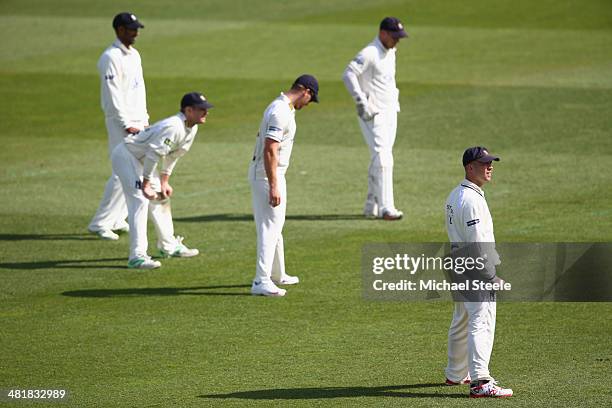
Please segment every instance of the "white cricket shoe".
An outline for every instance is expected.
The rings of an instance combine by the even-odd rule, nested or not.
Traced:
[[[402,211],[395,209],[391,209],[393,210],[385,210],[382,215],[382,220],[392,221],[400,220],[404,217],[402,216],[404,215]]]
[[[100,230],[95,231],[91,230],[88,230],[92,233],[95,234],[100,238],[104,240],[109,240],[114,241],[119,240],[119,235],[112,231],[113,230],[102,229]]]
[[[137,258],[131,259],[128,262],[128,268],[133,269],[155,269],[161,267],[161,262],[154,260],[148,256],[145,256]]]
[[[506,389],[498,386],[496,380],[492,380],[487,383],[480,385],[474,386],[470,386],[470,398],[497,398],[512,397],[513,393],[512,389]]]
[[[253,281],[251,289],[251,294],[254,295],[272,296],[277,297],[281,297],[286,294],[286,290],[279,288],[272,282],[261,282]]]
[[[176,236],[177,245],[173,251],[168,252],[162,249],[163,248],[158,248],[161,255],[168,258],[173,257],[183,257],[185,258],[197,256],[199,254],[199,250],[194,248],[189,248],[183,244],[184,237]]]
[[[274,283],[278,285],[291,285],[298,284],[300,280],[299,281],[299,277],[295,276],[287,275],[285,274],[279,281],[273,280]]]

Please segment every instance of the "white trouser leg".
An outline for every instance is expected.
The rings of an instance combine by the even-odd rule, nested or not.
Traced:
[[[122,185],[114,171],[106,184],[103,196],[98,208],[91,221],[88,227],[91,231],[95,231],[108,229],[110,230],[115,229],[123,224],[127,214],[126,200],[122,190]],[[106,118],[106,123],[109,147],[109,156],[118,144],[122,143],[126,133],[122,125],[115,120]]]
[[[376,140],[375,136],[372,130],[373,124],[373,120],[368,121],[364,121],[360,118],[357,119],[361,128],[364,139],[369,149],[371,158],[368,170],[368,187],[364,211],[367,211],[375,205],[379,205],[377,194],[378,189],[377,187],[378,177],[374,176],[373,157],[376,153],[377,146],[375,142]]]
[[[468,374],[468,352],[467,341],[468,333],[467,329],[468,323],[468,315],[462,302],[455,302],[453,317],[448,333],[448,364],[445,371],[447,378],[455,382],[459,382],[465,378]]]
[[[468,315],[467,340],[469,371],[472,380],[484,380],[491,379],[490,373],[488,368],[493,347],[496,316],[496,302],[465,302],[464,305]]]
[[[369,171],[370,182],[375,200],[379,208],[379,215],[382,216],[386,210],[392,212],[396,210],[394,202],[393,181],[393,157],[390,150],[381,150],[380,152],[376,152],[372,158]]]
[[[101,201],[97,210],[90,222],[88,229],[92,231],[107,230],[115,229],[121,225],[127,215],[127,209],[126,202],[121,183],[117,175],[113,173],[107,181]]]
[[[140,188],[142,181],[142,166],[122,143],[117,146],[114,150],[111,157],[114,171],[120,179],[126,199],[128,211],[128,221],[130,228],[130,248],[129,259],[134,259],[147,255],[148,242],[147,237],[147,216],[149,204],[149,200],[144,197]]]
[[[285,274],[284,249],[284,242],[283,237],[281,233],[277,242],[276,249],[274,255],[271,273],[271,278],[275,281],[280,282]]]
[[[174,229],[171,211],[170,198],[162,202],[156,201],[151,201],[149,208],[149,215],[154,224],[157,235],[157,247],[168,253],[171,253],[175,251],[178,244],[174,235]]]
[[[364,121],[359,118],[359,123],[366,142],[370,151],[371,159],[368,174],[368,192],[365,205],[366,209],[371,207],[374,203],[378,205],[380,216],[386,211],[395,211],[393,187],[393,167],[394,165],[392,151],[396,135],[397,121],[397,112],[393,112],[386,111],[378,114],[371,121]]]
[[[285,219],[287,195],[284,175],[278,174],[277,179],[278,187],[281,198],[281,203],[276,208],[269,205],[269,187],[267,179],[256,179],[250,178],[251,183],[254,215],[257,233],[257,256],[255,280],[266,282],[271,280],[273,267],[276,263],[275,271],[280,271],[284,270],[284,250],[282,238],[282,230]]]

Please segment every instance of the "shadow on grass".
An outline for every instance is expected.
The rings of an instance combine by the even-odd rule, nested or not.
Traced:
[[[45,261],[29,262],[14,262],[0,263],[0,268],[5,269],[12,269],[31,270],[42,269],[63,268],[86,269],[125,269],[127,268],[125,256],[124,258],[89,259]],[[116,262],[121,260],[121,265],[115,264],[98,264],[101,262]]]
[[[438,383],[425,383],[423,384],[415,384],[369,387],[337,387],[303,388],[270,389],[247,391],[242,391],[224,394],[199,395],[198,398],[209,399],[236,399],[259,400],[286,400],[309,399],[325,399],[342,398],[365,397],[387,397],[410,398],[467,398],[467,392],[450,394],[442,393],[419,391],[420,389],[435,388],[447,388],[446,384]]]
[[[215,291],[218,289],[235,289],[250,288],[251,285],[243,284],[241,285],[226,285],[208,286],[186,287],[179,288],[175,287],[147,288],[104,289],[88,289],[62,292],[62,295],[72,297],[104,298],[119,297],[144,296],[176,296],[180,295],[203,296],[251,296],[250,291]]]
[[[223,221],[232,222],[253,221],[253,214],[211,214],[207,215],[175,218],[172,220],[179,222],[214,222]],[[365,216],[353,214],[325,214],[323,215],[287,215],[285,220],[308,221],[331,221],[354,220],[366,220]]]
[[[11,241],[34,240],[99,240],[99,238],[92,234],[0,234],[0,241]]]

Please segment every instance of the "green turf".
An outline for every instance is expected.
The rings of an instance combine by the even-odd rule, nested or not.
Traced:
[[[68,407],[295,406],[461,406],[491,404],[466,399],[466,389],[442,387],[446,340],[452,305],[445,303],[370,302],[361,298],[361,247],[368,242],[444,242],[443,204],[448,193],[461,178],[460,153],[468,145],[483,144],[503,157],[486,189],[498,241],[523,242],[612,241],[612,115],[612,4],[607,1],[369,1],[366,6],[353,1],[162,1],[98,1],[0,1],[0,142],[0,183],[5,203],[0,209],[0,388],[63,387],[71,391]],[[96,207],[110,168],[95,65],[100,52],[112,41],[111,17],[128,6],[147,25],[136,42],[143,59],[152,122],[175,113],[181,94],[202,89],[216,106],[191,152],[182,159],[173,175],[175,228],[203,254],[190,260],[165,260],[160,271],[139,272],[126,269],[127,237],[104,243],[85,233],[87,224]],[[516,392],[512,400],[494,402],[508,406],[611,406],[609,380],[612,374],[612,303],[500,303],[492,373]],[[282,299],[255,298],[248,295],[256,251],[247,170],[262,111],[299,73],[314,73],[321,81],[321,102],[298,113],[298,134],[288,178],[289,202],[285,236],[287,269],[303,280]],[[368,155],[355,118],[354,107],[339,78],[345,65],[359,49],[374,37],[379,20],[389,13],[403,18],[412,37],[399,45],[397,75],[402,107],[395,151],[396,202],[408,218],[395,224],[361,219]],[[39,406],[21,401],[14,406]]]

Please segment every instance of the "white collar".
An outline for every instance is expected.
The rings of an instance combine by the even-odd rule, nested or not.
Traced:
[[[193,129],[189,127],[188,127],[186,123],[186,117],[183,112],[180,112],[175,116],[179,117],[184,125],[186,132],[188,133]],[[194,125],[194,127],[196,126],[198,125]]]
[[[479,187],[479,186],[472,182],[467,179],[465,179],[461,182],[461,186],[472,189],[473,190],[480,194],[483,198],[485,195],[484,191]]]
[[[394,48],[388,49],[386,48],[380,39],[378,35],[375,38],[374,42],[377,47],[386,54],[388,52],[392,50]]]
[[[289,105],[291,110],[293,111],[295,109],[293,105],[293,104],[288,96],[283,92],[282,93],[281,91],[280,96],[283,100],[285,102]]]
[[[121,49],[124,54],[131,54],[133,49],[132,47],[129,48],[124,45],[119,39],[116,39],[113,44],[116,47],[120,49]]]

